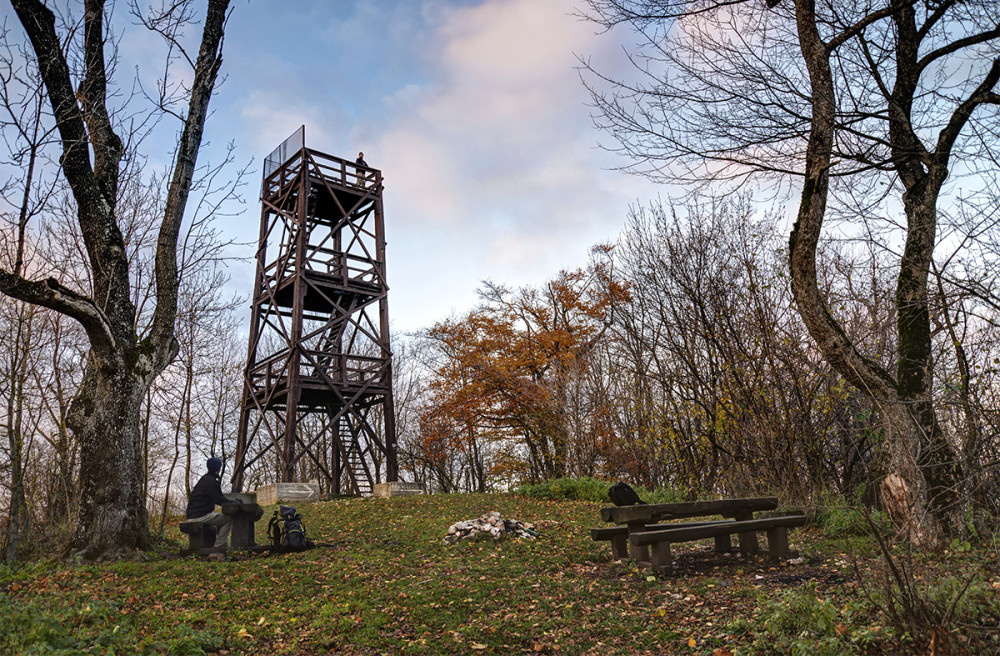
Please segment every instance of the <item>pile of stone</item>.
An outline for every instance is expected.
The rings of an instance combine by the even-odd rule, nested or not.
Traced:
[[[503,519],[499,512],[494,511],[483,515],[479,518],[457,522],[449,527],[448,534],[444,539],[444,544],[454,544],[462,540],[472,538],[480,534],[488,534],[495,540],[499,540],[506,535],[512,535],[527,539],[534,539],[539,535],[533,524],[523,522],[513,519]]]

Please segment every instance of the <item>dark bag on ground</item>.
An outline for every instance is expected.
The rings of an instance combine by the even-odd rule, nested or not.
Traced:
[[[305,527],[302,521],[302,516],[296,512],[296,508],[283,505],[276,509],[268,525],[268,536],[270,540],[272,551],[282,553],[301,551],[311,548],[315,545],[307,539]]]

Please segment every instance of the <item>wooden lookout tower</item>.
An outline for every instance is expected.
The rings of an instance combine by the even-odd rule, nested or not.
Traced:
[[[273,449],[272,461],[277,463],[278,482],[293,482],[307,457],[324,480],[325,492],[368,495],[376,483],[397,481],[397,470],[388,315],[381,171],[306,148],[304,125],[265,160],[261,196],[262,207],[243,397],[233,476],[233,490],[241,490],[248,471]]]

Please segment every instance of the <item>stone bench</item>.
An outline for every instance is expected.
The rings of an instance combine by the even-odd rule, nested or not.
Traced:
[[[225,553],[226,547],[214,547],[217,534],[217,526],[206,523],[200,518],[187,519],[179,525],[181,532],[188,535],[189,544],[187,549],[181,549],[180,556],[195,555],[206,555],[214,553]]]
[[[228,503],[221,506],[222,512],[233,520],[230,535],[231,547],[235,550],[249,549],[256,547],[254,523],[263,516],[263,508],[255,502],[238,501],[237,503]]]
[[[243,550],[256,548],[254,523],[263,516],[263,508],[257,503],[237,500],[236,502],[221,505],[222,513],[231,518],[230,542],[232,550]],[[227,549],[223,547],[214,547],[218,527],[206,523],[200,518],[195,519],[187,519],[179,525],[181,532],[187,534],[189,539],[188,549],[181,549],[181,555],[207,555],[213,553],[224,553]],[[231,494],[238,499],[250,496]]]
[[[674,526],[650,530],[631,532],[628,537],[633,553],[640,555],[636,560],[642,564],[651,564],[654,569],[667,572],[672,570],[671,544],[709,538],[728,537],[735,534],[739,536],[740,551],[747,555],[756,555],[759,550],[756,533],[764,530],[767,536],[769,556],[773,559],[782,559],[788,557],[789,553],[787,534],[787,528],[805,525],[805,515],[796,514],[776,517],[715,522],[692,526]]]

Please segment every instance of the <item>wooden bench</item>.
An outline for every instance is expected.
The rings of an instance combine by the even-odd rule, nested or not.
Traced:
[[[628,526],[616,526],[612,527],[596,528],[591,529],[591,536],[593,541],[611,541],[613,559],[622,560],[629,556],[628,544],[629,546]],[[644,525],[644,531],[656,531],[660,530],[702,526],[721,523],[727,520],[717,520],[715,521],[704,521],[669,524],[658,524]],[[728,535],[716,537],[716,551],[720,553],[728,552],[731,547]]]
[[[743,498],[674,503],[611,507],[602,508],[600,514],[604,521],[627,525],[633,522],[642,522],[653,523],[662,519],[675,519],[714,515],[720,515],[737,519],[750,519],[755,511],[769,511],[777,508],[778,500],[775,496]]]
[[[732,549],[731,536],[738,535],[740,552],[749,555],[758,554],[757,531],[767,531],[771,555],[777,559],[788,555],[787,531],[789,527],[802,525],[806,519],[799,512],[782,516],[755,519],[754,512],[776,510],[778,503],[777,497],[751,497],[677,503],[606,507],[600,510],[601,519],[619,526],[592,529],[591,536],[595,541],[607,540],[611,542],[613,558],[619,559],[629,557],[640,564],[666,569],[670,568],[670,544],[714,537],[716,552],[727,552]],[[688,519],[713,515],[724,517],[720,522],[699,520],[683,523],[659,524],[665,520]],[[651,557],[650,546],[657,553]]]
[[[754,511],[769,511],[777,508],[778,501],[777,497],[752,497],[744,498],[674,503],[608,507],[601,509],[600,514],[604,521],[626,526],[628,535],[647,530],[647,526],[664,520],[681,519],[719,515],[727,519],[744,520],[753,519]],[[627,546],[629,556],[637,562],[649,562],[648,547],[637,547],[629,542]],[[727,536],[720,536],[717,548],[727,552],[730,548]]]
[[[630,545],[636,550],[649,554],[649,560],[640,560],[641,565],[648,562],[657,570],[670,571],[673,565],[670,544],[708,538],[728,538],[733,534],[739,535],[741,553],[754,556],[759,550],[756,533],[764,530],[767,536],[769,556],[773,559],[782,559],[788,557],[789,553],[787,534],[787,528],[804,525],[806,520],[805,515],[797,514],[784,516],[754,519],[725,521],[686,526],[676,525],[672,527],[633,532],[629,536]],[[719,547],[718,540],[716,546],[717,551]]]
[[[188,548],[180,551],[181,556],[194,555],[207,555],[213,553],[225,553],[226,547],[214,547],[217,534],[217,527],[206,523],[200,518],[186,520],[180,524],[181,532],[187,534],[189,541]]]

